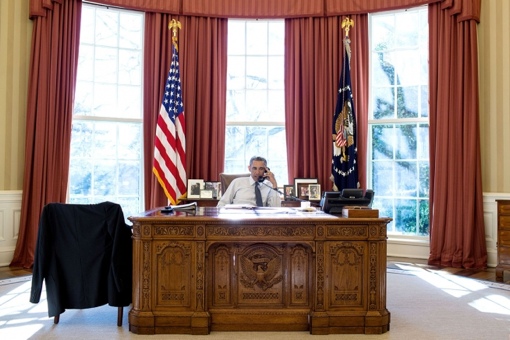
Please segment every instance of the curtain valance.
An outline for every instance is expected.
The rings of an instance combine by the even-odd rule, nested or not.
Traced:
[[[104,5],[148,12],[165,13],[179,15],[227,18],[288,18],[334,16],[352,14],[369,13],[388,10],[413,7],[443,1],[462,8],[476,7],[469,4],[462,6],[461,2],[479,2],[480,0],[362,0],[266,0],[170,0],[91,0],[90,2]],[[39,16],[45,16],[46,10],[52,10],[54,2],[61,3],[65,1],[79,1],[77,0],[30,0],[30,17]]]

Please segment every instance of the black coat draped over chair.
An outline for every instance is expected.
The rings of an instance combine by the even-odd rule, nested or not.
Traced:
[[[58,323],[58,316],[67,309],[82,309],[96,307],[107,304],[119,307],[119,315],[118,326],[122,324],[122,307],[130,305],[132,298],[132,230],[125,222],[123,213],[120,205],[109,202],[87,205],[75,204],[50,203],[43,208],[40,220],[34,262],[30,302],[39,303],[44,279],[47,298],[49,318],[55,316],[55,323]]]

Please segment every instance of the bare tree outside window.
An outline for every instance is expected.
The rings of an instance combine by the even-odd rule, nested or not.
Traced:
[[[246,172],[249,160],[252,156],[257,155],[265,157],[280,186],[288,184],[285,126],[284,81],[284,20],[238,20],[230,19],[229,24],[227,80],[227,117],[225,163],[225,172],[234,173]]]
[[[79,59],[72,128],[69,191],[68,199],[69,203],[89,204],[110,201],[121,204],[126,218],[143,210],[142,169],[142,103],[143,35],[143,13],[103,7],[84,3],[82,13]]]
[[[426,6],[420,8],[370,15],[371,73],[369,127],[369,180],[375,192],[373,207],[379,209],[382,216],[389,216],[394,219],[388,226],[390,233],[405,235],[425,236],[429,235],[429,192],[428,115],[429,111],[428,100],[428,19]]]

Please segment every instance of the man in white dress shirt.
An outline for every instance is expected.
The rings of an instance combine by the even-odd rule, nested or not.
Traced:
[[[248,177],[240,177],[233,180],[219,201],[217,206],[222,207],[228,204],[236,204],[253,206],[257,206],[255,191],[255,186],[258,185],[261,194],[262,206],[279,207],[281,206],[281,200],[279,192],[271,188],[277,189],[277,183],[274,175],[267,166],[267,161],[264,157],[255,156],[250,159],[250,163],[248,169],[251,175]]]

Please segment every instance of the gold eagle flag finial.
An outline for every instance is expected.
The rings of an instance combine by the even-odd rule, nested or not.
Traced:
[[[347,37],[349,36],[349,32],[350,28],[354,26],[354,20],[353,20],[348,17],[347,17],[343,19],[341,26],[341,28],[345,30],[345,36]]]
[[[175,20],[176,19],[172,19],[169,24],[167,28],[172,30],[172,42],[176,50],[178,50],[177,39],[178,41],[177,30],[180,29],[181,29],[181,24],[180,22]]]

